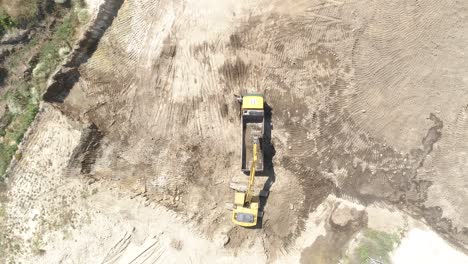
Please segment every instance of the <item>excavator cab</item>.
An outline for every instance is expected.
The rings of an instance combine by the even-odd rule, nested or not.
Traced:
[[[239,200],[235,210],[233,210],[233,216],[232,221],[236,224],[241,226],[248,227],[256,226],[257,222],[258,214],[258,200],[256,201],[252,201],[250,204],[250,208],[245,207],[241,207],[243,206],[243,201],[245,201],[245,195],[242,197],[237,197],[237,194],[243,194],[241,193],[236,193],[236,195],[235,200]]]

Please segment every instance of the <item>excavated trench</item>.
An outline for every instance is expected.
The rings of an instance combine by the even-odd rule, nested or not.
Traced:
[[[74,120],[80,121],[85,127],[82,132],[79,145],[74,150],[69,163],[67,172],[70,174],[80,174],[88,176],[91,171],[97,157],[100,153],[100,142],[104,136],[96,125],[80,118],[72,115],[65,110],[58,106],[67,96],[70,90],[73,86],[80,78],[79,67],[84,63],[92,56],[98,45],[100,40],[109,26],[110,27],[124,0],[106,0],[100,6],[96,18],[83,34],[68,57],[66,61],[52,77],[47,89],[43,95],[43,100],[60,110],[66,116]]]
[[[74,48],[67,60],[52,77],[47,89],[43,95],[44,102],[53,103],[61,103],[68,94],[70,90],[80,77],[80,74],[78,68],[90,58],[96,49],[100,40],[107,29],[111,25],[121,6],[124,0],[105,0],[100,7],[97,15],[91,26],[89,26]]]

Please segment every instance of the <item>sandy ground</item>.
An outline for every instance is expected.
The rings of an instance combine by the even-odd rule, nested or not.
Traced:
[[[241,255],[235,256],[224,249],[224,243],[227,236],[219,233],[212,241],[205,238],[193,227],[193,223],[187,222],[184,217],[159,206],[151,207],[145,206],[146,200],[141,198],[130,199],[123,194],[113,191],[102,191],[89,197],[84,204],[76,203],[75,208],[88,208],[89,220],[81,227],[68,233],[69,239],[64,240],[62,231],[53,232],[44,237],[48,245],[43,248],[48,253],[30,263],[50,263],[181,263],[185,262],[200,263],[232,263],[236,261],[254,262],[265,261],[266,257],[262,252],[262,248],[259,244],[253,245]]]
[[[467,250],[467,209],[465,148],[461,140],[466,136],[467,64],[467,4],[463,2],[417,1],[220,1],[204,0],[192,1],[108,0],[119,9],[108,13],[96,13],[97,20],[106,18],[109,23],[97,46],[87,47],[80,63],[69,64],[69,76],[58,81],[59,92],[48,93],[43,111],[24,147],[22,158],[13,168],[8,185],[8,196],[13,197],[7,205],[12,245],[22,245],[12,257],[31,263],[37,255],[42,262],[114,263],[175,262],[182,260],[201,262],[202,257],[231,262],[235,256],[260,262],[336,263],[346,258],[355,238],[366,228],[392,233],[418,226],[434,230],[460,250]],[[271,111],[272,130],[265,135],[271,142],[265,153],[265,175],[258,177],[257,191],[269,188],[270,196],[261,203],[265,213],[258,229],[244,229],[232,226],[223,203],[232,202],[233,192],[228,187],[231,180],[244,176],[240,171],[240,130],[239,109],[233,96],[245,92],[263,92]],[[91,10],[97,10],[99,1],[92,1]]]
[[[224,244],[228,242],[226,233],[217,233],[209,240],[198,231],[195,223],[190,221],[183,215],[149,202],[147,198],[116,190],[111,184],[91,183],[66,169],[83,134],[83,128],[47,105],[40,114],[32,131],[28,136],[26,145],[22,146],[24,158],[18,161],[13,172],[15,176],[9,184],[8,197],[17,197],[7,204],[10,245],[19,245],[19,249],[12,260],[23,263],[176,263],[183,261],[198,263],[206,261],[222,263],[231,263],[238,259],[249,262],[266,260],[261,245],[261,238],[254,240],[250,246],[243,249],[243,254],[235,256],[224,248]],[[38,153],[38,149],[42,149],[39,156],[31,154]],[[47,169],[42,171],[44,164]]]
[[[432,264],[450,262],[448,263],[460,264],[468,262],[468,256],[463,254],[447,245],[443,239],[435,233],[433,231],[417,229],[411,229],[406,238],[404,238],[400,245],[393,254],[392,259],[395,263],[401,264],[412,263],[425,263]]]
[[[99,8],[99,6],[105,1],[103,0],[85,0],[86,5],[89,12],[91,16],[91,20],[92,19],[97,15]]]

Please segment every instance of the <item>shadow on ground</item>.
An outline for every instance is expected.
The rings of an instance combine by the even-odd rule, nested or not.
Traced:
[[[268,201],[269,192],[274,183],[276,179],[276,176],[273,163],[273,157],[275,156],[276,152],[275,148],[271,141],[271,132],[273,128],[272,119],[272,108],[266,102],[264,107],[265,113],[264,136],[262,140],[262,146],[264,161],[264,171],[257,176],[263,177],[261,176],[268,177],[261,192],[266,194],[266,196],[260,196],[260,203],[259,212],[262,212],[262,217],[260,217],[256,228],[262,228],[263,224],[263,217],[264,209]]]

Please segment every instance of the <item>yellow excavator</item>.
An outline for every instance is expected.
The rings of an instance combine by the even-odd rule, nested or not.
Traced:
[[[237,98],[241,106],[242,142],[241,171],[250,175],[247,185],[232,187],[236,190],[234,200],[232,207],[232,222],[243,227],[252,227],[257,225],[257,219],[262,216],[263,212],[259,212],[259,195],[254,194],[255,173],[263,171],[263,154],[261,141],[264,134],[264,98],[262,94],[246,94]]]
[[[253,151],[252,156],[253,158],[250,169],[250,173],[248,186],[246,192],[238,191],[235,192],[234,207],[232,213],[232,221],[233,223],[241,226],[248,227],[256,226],[257,222],[259,205],[259,197],[253,194],[253,189],[255,177],[255,169],[258,158],[257,154],[258,138],[254,138],[255,142],[253,144]]]

